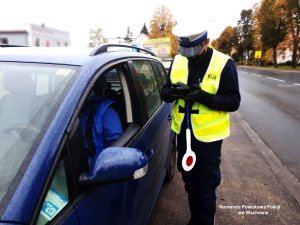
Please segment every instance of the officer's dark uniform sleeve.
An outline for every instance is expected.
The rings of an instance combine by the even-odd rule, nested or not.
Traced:
[[[222,72],[221,77],[219,88],[216,94],[217,95],[210,94],[206,92],[202,91],[200,96],[199,97],[199,102],[200,102],[205,105],[212,109],[223,111],[231,112],[236,111],[239,107],[241,98],[239,90],[238,76],[237,71],[235,64],[233,60],[229,59],[224,68]]]
[[[176,99],[176,97],[172,96],[171,84],[172,86],[170,79],[170,73],[172,69],[173,61],[172,62],[169,69],[167,77],[166,82],[163,86],[160,93],[161,99],[166,102],[170,103],[175,101]]]

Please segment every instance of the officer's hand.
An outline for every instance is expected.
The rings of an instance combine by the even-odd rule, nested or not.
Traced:
[[[187,86],[185,84],[181,82],[176,82],[178,83],[172,84],[173,89],[174,88],[178,88],[180,87]]]
[[[176,99],[179,99],[180,97],[180,96],[177,90],[172,87],[171,86],[170,92],[170,96],[171,96]]]
[[[201,88],[198,86],[193,86],[187,94],[182,97],[184,100],[189,101],[198,101],[200,99],[202,92]]]
[[[162,100],[163,98],[164,100],[165,101],[171,102],[177,100],[179,98],[178,94],[177,94],[175,89],[172,86],[166,85],[162,88],[161,93]]]
[[[180,97],[182,97],[189,93],[191,90],[191,88],[183,83],[181,82],[179,82],[174,84],[171,86],[171,90],[172,89],[174,94]]]

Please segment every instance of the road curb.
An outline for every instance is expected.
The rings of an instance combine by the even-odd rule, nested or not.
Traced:
[[[294,69],[288,69],[280,68],[268,67],[252,66],[238,65],[238,67],[243,68],[249,69],[247,68],[258,70],[265,70],[263,71],[271,70],[281,72],[288,72],[300,74],[300,70]]]
[[[251,141],[257,150],[262,156],[265,161],[267,162],[271,169],[277,176],[282,182],[284,186],[299,204],[300,204],[300,184],[297,178],[291,173],[289,171],[286,167],[276,155],[267,145],[256,132],[241,115],[239,112],[234,112],[232,114],[234,118],[239,124],[248,136]]]

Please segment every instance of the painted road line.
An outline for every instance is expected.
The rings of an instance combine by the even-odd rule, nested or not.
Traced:
[[[262,77],[263,76],[258,74],[252,73],[250,75],[258,77]]]
[[[277,81],[282,82],[286,82],[286,81],[274,78],[270,77],[266,77],[266,78]]]
[[[294,85],[299,86],[300,86],[300,84],[298,83],[294,83]]]
[[[292,84],[280,84],[276,86],[280,87],[294,87],[296,85]]]

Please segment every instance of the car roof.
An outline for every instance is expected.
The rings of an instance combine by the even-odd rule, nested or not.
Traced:
[[[134,47],[122,45],[109,45],[101,45],[97,47],[93,48],[85,47],[81,48],[75,47],[4,47],[0,48],[0,61],[11,62],[29,62],[59,64],[72,65],[76,65],[80,66],[85,64],[89,60],[95,56],[101,56],[106,57],[109,55],[110,60],[125,57],[141,57],[141,56],[154,58],[157,59],[154,55],[144,54],[143,53],[130,50],[131,51],[120,51],[120,48],[116,51],[107,51],[107,47],[114,46],[114,47],[121,46],[125,46],[126,48],[139,49]],[[140,50],[148,52],[142,49]]]

